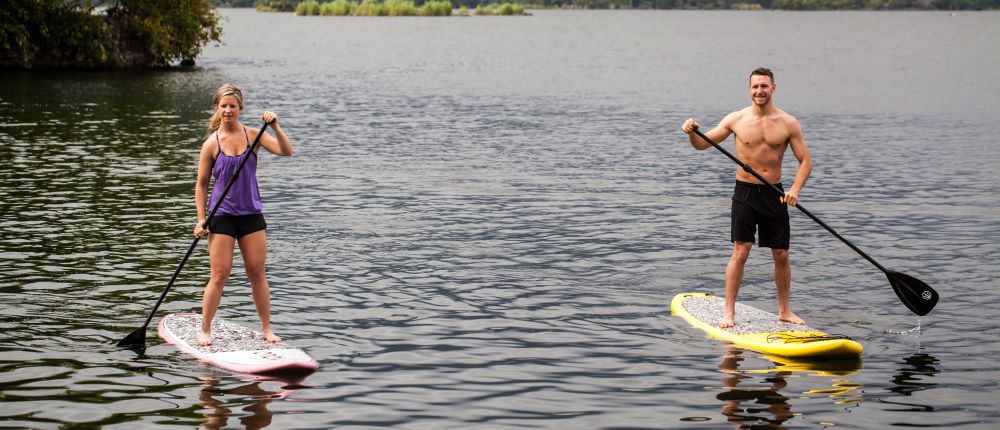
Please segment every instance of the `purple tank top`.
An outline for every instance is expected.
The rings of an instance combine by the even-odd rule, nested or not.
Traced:
[[[223,152],[217,131],[218,155],[212,170],[215,181],[209,201],[207,211],[211,211],[218,202],[218,198],[222,193],[242,161],[244,157],[251,157],[240,172],[239,176],[217,211],[216,215],[246,215],[262,213],[262,203],[259,192],[256,175],[257,159],[256,154],[249,150],[250,145],[245,126],[243,132],[247,141],[247,146],[240,155],[234,156],[227,155]]]

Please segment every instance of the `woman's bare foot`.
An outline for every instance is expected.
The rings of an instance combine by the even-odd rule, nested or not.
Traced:
[[[212,345],[213,341],[210,333],[202,332],[200,330],[197,337],[199,346],[207,346]]]
[[[264,331],[264,336],[267,341],[273,343],[277,343],[282,341],[282,339],[274,334],[271,330],[268,330]]]
[[[794,324],[804,325],[805,321],[790,311],[782,313],[779,313],[779,320],[782,321]]]
[[[717,324],[719,328],[730,328],[735,326],[734,316],[727,313],[721,318]]]

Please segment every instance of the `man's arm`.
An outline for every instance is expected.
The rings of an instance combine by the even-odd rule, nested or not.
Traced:
[[[804,139],[803,133],[797,120],[793,117],[789,116],[788,122],[789,134],[789,145],[799,164],[794,181],[789,191],[783,197],[781,201],[793,206],[797,205],[799,193],[806,183],[811,173],[812,165],[810,154]]]
[[[733,132],[731,126],[737,118],[738,112],[733,112],[728,115],[713,129],[703,133],[715,142],[720,143],[727,139]],[[696,121],[692,119],[687,119],[682,126],[682,130],[688,135],[690,143],[696,150],[704,150],[713,146],[695,133],[694,129],[700,128],[700,124]]]

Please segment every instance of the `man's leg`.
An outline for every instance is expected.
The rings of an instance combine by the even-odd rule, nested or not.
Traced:
[[[735,326],[735,305],[744,272],[744,267],[752,247],[752,242],[735,241],[734,243],[733,252],[726,269],[726,277],[725,312],[723,317],[717,325],[721,328],[726,328]]]
[[[779,316],[779,320],[797,324],[805,324],[805,321],[800,318],[791,311],[790,306],[790,297],[791,269],[788,249],[781,249],[773,248],[772,253],[774,260],[775,269],[774,273],[778,299]]]

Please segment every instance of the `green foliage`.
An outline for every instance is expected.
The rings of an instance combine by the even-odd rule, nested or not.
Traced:
[[[149,66],[158,67],[166,66],[177,60],[193,60],[201,51],[202,46],[212,41],[221,41],[221,29],[214,11],[206,0],[117,0],[117,6],[108,10],[109,19],[121,27],[125,37],[133,38],[133,41],[146,46],[148,50]]]
[[[417,16],[417,9],[413,1],[401,0],[387,0],[383,3],[386,10],[385,16]]]
[[[295,15],[300,16],[311,16],[319,15],[320,9],[320,5],[315,1],[310,0],[308,1],[304,1],[298,4],[295,8]]]
[[[178,60],[193,61],[207,42],[220,40],[221,30],[213,10],[207,0],[121,0],[104,2],[89,0],[17,0],[0,10],[0,68],[93,68],[164,67]],[[94,6],[103,3],[114,3],[109,7],[100,10]]]
[[[355,7],[355,3],[350,2],[346,0],[337,0],[333,2],[323,4],[324,10],[320,10],[322,15],[335,16],[349,16]]]
[[[336,0],[326,3],[319,3],[314,0],[307,0],[296,5],[295,14],[302,16],[413,16],[449,16],[452,12],[452,5],[450,1],[428,1],[418,8],[413,1],[405,0],[363,0],[360,4],[355,1],[343,0]]]
[[[230,7],[235,8],[256,7],[259,2],[258,0],[212,0],[211,4],[216,7]]]
[[[0,9],[0,67],[31,68],[37,64],[46,67],[94,67],[106,64],[117,65],[121,63],[121,57],[117,53],[109,28],[101,17],[91,14],[91,9],[75,3],[38,1],[21,1]]]
[[[424,3],[420,10],[420,16],[451,16],[453,7],[451,1],[429,1]]]
[[[477,6],[473,12],[473,15],[500,15],[504,16],[519,15],[525,15],[525,8],[523,5],[515,3],[503,3],[499,4],[495,3],[485,5],[481,4]]]
[[[258,0],[257,5],[257,10],[260,11],[283,12],[291,12],[297,10],[297,5],[301,3],[299,0]]]

